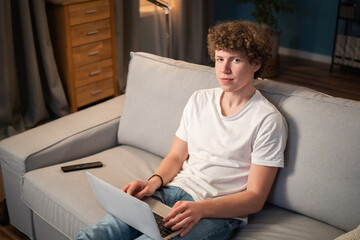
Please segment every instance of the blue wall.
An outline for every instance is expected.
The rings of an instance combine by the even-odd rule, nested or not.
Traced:
[[[279,25],[282,30],[281,40],[280,45],[283,47],[314,53],[331,56],[333,47],[337,10],[338,4],[338,0],[295,0],[296,8],[295,13],[289,13],[281,12],[278,17]],[[237,19],[240,20],[255,20],[251,15],[254,8],[252,4],[237,4],[235,0],[215,0],[215,22]]]

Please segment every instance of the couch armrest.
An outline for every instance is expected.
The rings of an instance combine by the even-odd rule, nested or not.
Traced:
[[[0,142],[0,158],[1,164],[7,165],[20,174],[36,169],[68,161],[90,155],[95,153],[117,145],[117,131],[125,97],[126,96],[122,95],[115,98],[61,118],[27,131],[6,139]]]

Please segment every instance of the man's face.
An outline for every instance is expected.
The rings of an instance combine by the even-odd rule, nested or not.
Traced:
[[[253,83],[254,73],[260,68],[261,64],[259,63],[252,63],[251,65],[247,58],[243,55],[241,51],[233,51],[215,50],[215,69],[217,77],[219,84],[223,91],[227,92],[240,93],[244,91],[253,91]]]

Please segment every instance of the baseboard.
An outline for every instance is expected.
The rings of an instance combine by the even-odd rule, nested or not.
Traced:
[[[331,56],[324,55],[320,54],[303,51],[295,49],[287,48],[283,47],[279,47],[279,53],[282,55],[292,56],[309,60],[326,63],[331,64]]]

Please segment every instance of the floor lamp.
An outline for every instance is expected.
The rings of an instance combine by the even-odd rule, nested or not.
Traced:
[[[164,12],[165,18],[165,28],[166,48],[166,57],[170,57],[170,21],[169,16],[170,12],[170,8],[169,4],[163,1],[157,0],[148,0],[146,1],[150,2],[155,5],[162,8]]]

